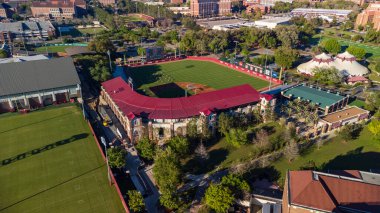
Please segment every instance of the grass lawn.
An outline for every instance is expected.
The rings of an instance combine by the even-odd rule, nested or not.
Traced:
[[[86,29],[77,29],[82,35],[85,34],[93,35],[98,34],[106,29],[102,28],[88,28]]]
[[[48,47],[43,46],[41,47],[39,47],[35,49],[36,52],[41,53],[46,53],[46,48],[48,52],[51,53],[61,52],[65,52],[65,49],[69,47],[72,47],[70,46],[46,46]]]
[[[184,170],[188,171],[193,174],[197,174],[206,173],[211,171],[217,168],[227,168],[232,165],[247,161],[255,158],[257,148],[254,144],[250,143],[239,147],[235,147],[228,143],[225,138],[222,138],[218,141],[214,142],[204,143],[207,148],[208,153],[209,157],[207,161],[201,164],[194,158],[185,160]],[[273,123],[261,124],[255,127],[249,129],[254,131],[260,129],[264,127],[269,132],[271,132],[270,139],[275,139],[281,132],[281,128],[279,124],[275,122],[271,122]]]
[[[365,102],[361,100],[355,99],[357,100],[355,100],[348,105],[352,106],[356,106],[362,108],[365,106]]]
[[[67,105],[59,107],[53,107],[27,114],[10,114],[0,115],[0,142],[1,146],[0,153],[1,164],[0,169],[0,212],[123,212],[122,204],[113,186],[109,186],[107,176],[107,169],[92,135],[79,108],[73,105]]]
[[[342,47],[342,51],[343,51],[350,46],[354,46],[362,48],[367,52],[366,57],[369,59],[373,58],[378,57],[380,56],[380,45],[373,45],[356,42],[349,40],[341,38],[338,38],[334,36],[325,35],[319,36],[321,35],[319,34],[313,36],[313,42],[315,45],[318,44],[320,37],[321,37],[322,40],[321,43],[325,40],[332,38],[336,39]]]
[[[269,82],[262,80],[217,64],[210,62],[188,60],[166,63],[158,65],[153,65],[141,67],[129,68],[126,73],[131,76],[134,82],[134,87],[140,92],[151,96],[155,96],[150,87],[176,82],[191,82],[206,85],[215,89],[221,89],[244,84],[249,84],[256,89],[260,89],[269,85]]]
[[[131,15],[129,16],[122,16],[122,19],[126,22],[134,22],[139,21],[143,21],[145,20],[135,15]]]
[[[287,170],[297,170],[306,165],[310,161],[314,161],[317,167],[321,168],[323,170],[333,169],[337,170],[348,169],[360,169],[364,170],[369,169],[379,168],[380,150],[380,141],[375,141],[366,127],[364,128],[359,137],[352,141],[346,142],[342,142],[341,138],[338,136],[334,138],[326,144],[322,146],[319,150],[314,147],[308,152],[291,163],[289,163],[287,159],[283,158],[273,164],[274,168],[281,173],[280,183],[284,180]]]

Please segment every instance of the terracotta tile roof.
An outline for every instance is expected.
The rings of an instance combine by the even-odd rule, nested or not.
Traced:
[[[331,212],[340,212],[345,208],[349,208],[355,211],[379,212],[380,206],[380,183],[377,184],[369,183],[363,180],[360,171],[354,170],[346,170],[348,171],[334,172],[336,174],[345,174],[341,176],[324,173],[309,171],[289,171],[289,201],[291,205],[297,205],[306,208]],[[375,176],[380,176],[380,174],[371,174]]]
[[[357,82],[364,81],[368,81],[368,79],[362,76],[354,76],[349,78],[348,77],[347,82]]]

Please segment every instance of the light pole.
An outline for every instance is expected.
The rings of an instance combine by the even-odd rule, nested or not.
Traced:
[[[110,175],[110,168],[108,163],[108,159],[107,150],[106,141],[104,137],[101,137],[101,142],[103,145],[105,150],[106,162],[107,167],[108,179],[111,186],[112,183]]]
[[[109,59],[109,63],[111,74],[113,72],[112,67],[112,65],[110,55],[110,50],[107,50],[107,54]]]
[[[237,47],[238,41],[234,41],[235,45],[235,60],[236,62],[237,51]]]

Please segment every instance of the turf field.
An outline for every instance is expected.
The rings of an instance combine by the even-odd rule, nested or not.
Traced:
[[[134,87],[140,92],[152,96],[157,96],[149,89],[152,87],[177,82],[191,82],[206,85],[214,89],[221,89],[244,84],[249,84],[256,89],[260,89],[269,85],[269,82],[262,80],[217,64],[210,62],[187,60],[165,63],[157,65],[152,65],[148,66],[129,68],[126,73],[131,76],[134,82]],[[178,94],[178,92],[166,91],[169,93]]]
[[[67,105],[58,107],[53,107],[23,115],[17,114],[10,114],[0,115],[0,163],[0,212],[77,212],[123,212],[123,207],[114,187],[108,184],[107,169],[92,135],[79,108],[73,105]]]

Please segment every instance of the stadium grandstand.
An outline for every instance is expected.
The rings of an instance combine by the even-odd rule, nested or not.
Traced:
[[[71,58],[56,58],[58,59],[26,61],[21,63],[8,63],[0,64],[0,112],[19,111],[25,111],[42,107],[47,105],[65,103],[81,97],[80,81],[75,67]]]
[[[204,125],[208,126],[210,130],[214,131],[218,115],[221,111],[232,113],[247,113],[256,109],[263,113],[270,106],[274,106],[275,102],[271,95],[261,94],[249,85],[243,85],[186,97],[174,98],[158,98],[145,96],[135,92],[122,78],[118,77],[102,83],[101,97],[109,105],[128,133],[129,138],[134,142],[147,135],[150,139],[161,141],[179,135],[186,135],[186,128],[189,123],[195,120],[199,130]]]

